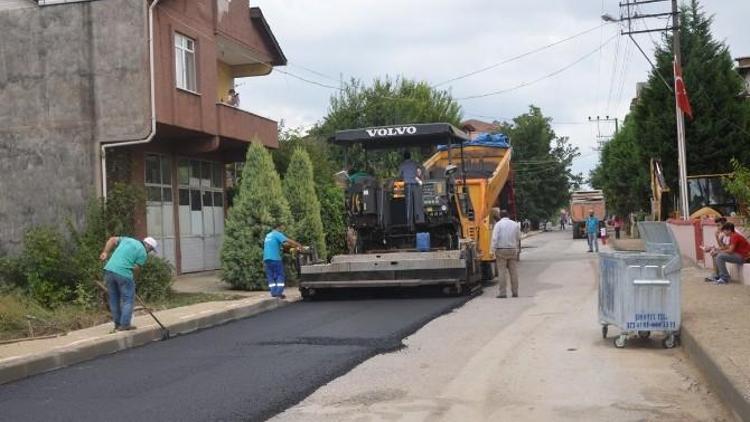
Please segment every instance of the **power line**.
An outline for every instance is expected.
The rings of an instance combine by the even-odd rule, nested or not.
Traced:
[[[290,66],[299,68],[313,74],[321,77],[325,79],[330,80],[334,82],[340,82],[340,78],[336,78],[310,68],[294,63],[286,63]]]
[[[619,65],[620,55],[620,40],[619,37],[615,45],[615,50],[610,81],[610,82],[605,109],[605,113],[609,113],[613,93],[617,74],[617,70]]]
[[[532,85],[555,76],[571,68],[602,49],[607,44],[619,36],[619,34],[615,34],[597,47],[597,48],[580,57],[571,63],[555,71],[534,80],[520,84],[510,88],[495,91],[487,93],[455,98],[456,101],[468,100],[493,96],[509,92]]]
[[[479,69],[471,72],[466,73],[432,85],[433,88],[478,74],[498,67],[537,53],[587,34],[606,25],[606,22],[563,39],[537,48],[488,66]]]

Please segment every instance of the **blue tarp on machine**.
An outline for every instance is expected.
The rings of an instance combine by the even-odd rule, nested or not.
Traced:
[[[475,139],[464,143],[464,147],[477,146],[482,146],[500,148],[509,148],[510,146],[509,138],[505,135],[500,133],[493,134],[487,133],[480,133]],[[444,151],[448,149],[448,145],[438,145],[438,151]],[[452,148],[458,148],[461,146],[453,143]]]

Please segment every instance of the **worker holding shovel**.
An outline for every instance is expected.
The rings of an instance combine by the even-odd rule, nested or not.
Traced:
[[[133,312],[133,305],[135,294],[135,283],[134,278],[138,276],[142,267],[146,262],[148,253],[157,250],[158,244],[156,240],[151,237],[147,237],[142,240],[122,236],[124,237],[110,237],[106,243],[100,255],[100,260],[106,263],[104,270],[104,278],[109,295],[109,304],[114,324],[114,331],[121,331],[132,330],[137,328],[131,324]]]

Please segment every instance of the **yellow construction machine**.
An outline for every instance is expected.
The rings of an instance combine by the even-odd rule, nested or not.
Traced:
[[[491,209],[498,204],[503,189],[509,185],[511,157],[511,148],[505,135],[489,135],[473,140],[460,130],[447,123],[431,123],[354,129],[337,132],[330,142],[346,148],[356,146],[365,150],[404,150],[415,149],[436,151],[420,166],[421,177],[419,186],[407,185],[400,178],[384,178],[366,174],[348,178],[346,192],[349,233],[352,238],[350,254],[334,256],[328,263],[309,263],[300,265],[300,289],[304,298],[311,297],[321,290],[340,288],[439,285],[447,292],[464,293],[478,288],[481,279],[493,277],[494,257],[490,247],[491,233]],[[512,203],[512,189],[508,188],[509,195]]]

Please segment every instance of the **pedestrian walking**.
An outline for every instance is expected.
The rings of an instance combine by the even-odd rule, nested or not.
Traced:
[[[302,249],[303,247],[300,243],[287,237],[283,232],[284,228],[283,223],[278,223],[266,236],[264,242],[264,250],[263,257],[267,283],[272,297],[283,299],[287,298],[284,294],[285,282],[285,276],[283,263],[281,254],[284,245],[290,245],[295,248]]]
[[[565,226],[567,219],[567,217],[565,213],[561,213],[560,218],[560,230],[563,231],[565,230]]]
[[[594,214],[594,210],[589,210],[589,216],[586,220],[586,227],[588,244],[589,248],[588,252],[592,252],[596,251],[598,254],[598,247],[599,225],[599,220]]]
[[[614,222],[613,224],[615,232],[615,237],[616,239],[620,239],[620,234],[622,226],[622,220],[619,216],[615,216],[614,218]]]
[[[719,245],[720,251],[716,256],[715,260],[717,265],[719,277],[715,280],[717,284],[727,284],[730,280],[730,276],[725,263],[732,263],[742,265],[750,256],[750,244],[744,236],[735,231],[735,227],[733,223],[728,223],[723,224],[722,231],[724,236],[729,238],[729,245]]]
[[[520,251],[520,224],[510,219],[506,210],[500,210],[500,220],[494,225],[491,243],[492,247],[495,252],[499,290],[497,298],[507,298],[507,287],[506,270],[510,276],[511,286],[511,292],[513,297],[518,297],[518,290],[519,286],[517,269]]]
[[[158,245],[157,241],[151,237],[147,237],[142,240],[138,240],[130,237],[122,236],[118,237],[110,237],[106,243],[100,255],[100,260],[106,263],[104,269],[104,280],[107,287],[109,298],[109,305],[114,325],[113,331],[123,331],[137,329],[132,323],[133,305],[135,294],[135,281],[138,277],[141,269],[146,262],[148,254],[153,251],[157,251]]]

